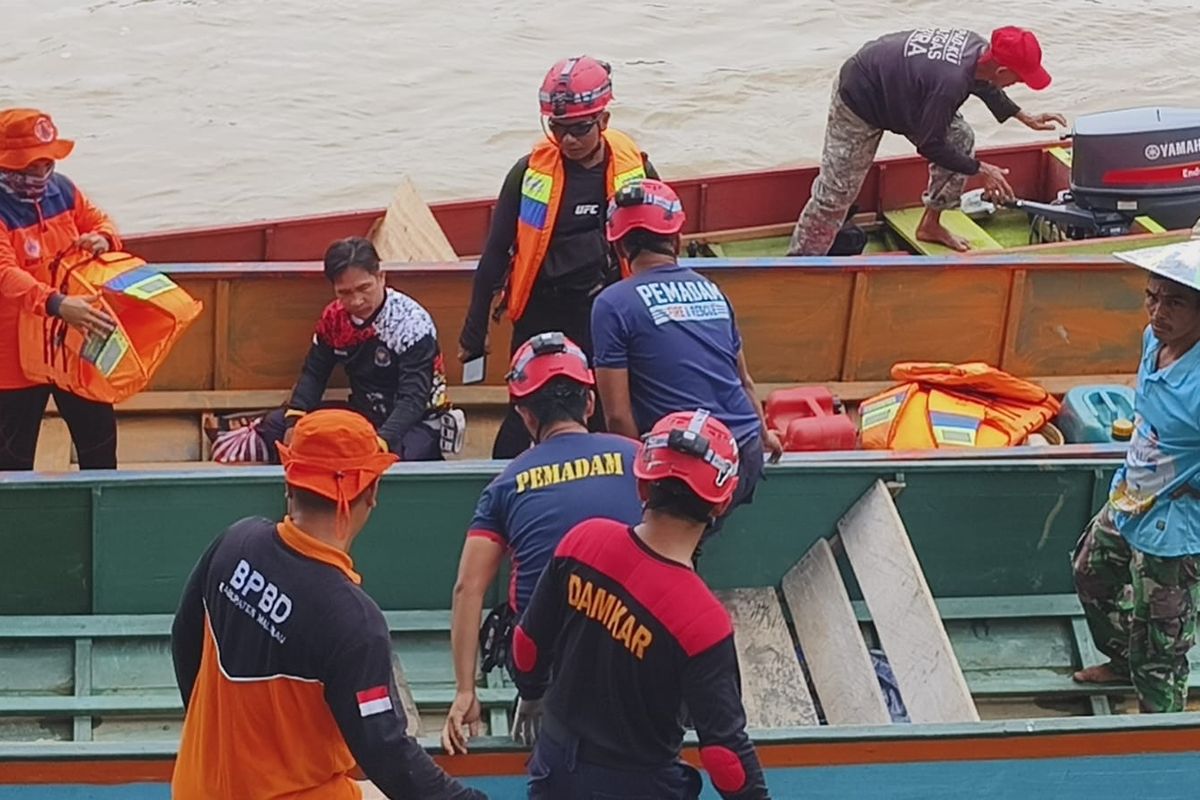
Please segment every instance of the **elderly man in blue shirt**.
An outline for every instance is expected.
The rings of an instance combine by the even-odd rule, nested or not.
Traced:
[[[1151,324],[1145,329],[1136,390],[1134,430],[1124,463],[1114,476],[1108,500],[1083,534],[1073,556],[1074,581],[1096,646],[1111,660],[1075,673],[1074,680],[1084,683],[1133,683],[1143,712],[1172,712],[1185,710],[1189,672],[1188,653],[1195,642],[1197,603],[1200,593],[1200,345],[1200,246],[1192,243],[1172,256],[1175,269],[1164,270],[1187,283],[1165,278],[1156,267],[1130,259],[1155,271],[1148,280],[1144,298]]]

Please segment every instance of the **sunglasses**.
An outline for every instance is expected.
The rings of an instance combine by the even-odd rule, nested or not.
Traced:
[[[553,120],[549,120],[549,128],[551,132],[555,137],[560,139],[568,135],[578,139],[587,135],[599,122],[599,118],[594,117],[590,119],[574,123],[566,123]]]

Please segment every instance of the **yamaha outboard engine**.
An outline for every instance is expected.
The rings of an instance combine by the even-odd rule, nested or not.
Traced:
[[[1077,119],[1074,130],[1070,191],[1061,193],[1057,201],[1049,204],[1018,200],[1014,205],[1027,211],[1033,220],[1034,231],[1042,240],[1067,238],[1076,239],[1129,234],[1135,217],[1148,216],[1169,230],[1190,227],[1200,218],[1200,110],[1147,107],[1085,115]]]

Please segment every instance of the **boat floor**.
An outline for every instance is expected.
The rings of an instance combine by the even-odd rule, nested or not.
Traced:
[[[181,710],[169,651],[170,614],[111,616],[0,617],[0,664],[6,677],[0,695],[0,742],[84,742],[111,743],[172,740],[179,735]],[[1098,663],[1077,599],[1070,595],[944,598],[937,605],[982,719],[1020,719],[1137,713],[1130,687],[1086,687],[1073,682],[1069,674],[1082,665]],[[422,736],[436,736],[454,694],[449,645],[449,611],[393,611],[385,613],[420,715]],[[489,734],[506,736],[515,689],[498,670],[482,681],[479,692]],[[877,642],[865,605],[854,604],[868,647]],[[1200,688],[1200,654],[1193,652],[1192,688]],[[1192,708],[1200,711],[1200,696],[1193,698]]]

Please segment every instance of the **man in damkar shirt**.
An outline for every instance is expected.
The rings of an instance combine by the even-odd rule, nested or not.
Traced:
[[[921,29],[888,34],[867,44],[844,64],[835,82],[828,118],[820,172],[793,232],[788,255],[825,256],[863,184],[885,130],[907,137],[930,163],[930,180],[922,201],[927,209],[917,229],[917,238],[961,251],[969,249],[969,243],[940,224],[941,211],[958,207],[967,178],[978,174],[995,201],[1013,200],[1013,192],[1005,177],[1007,170],[974,158],[974,132],[958,110],[972,94],[982,99],[999,123],[1014,117],[1033,130],[1048,131],[1067,122],[1061,114],[1030,114],[1021,110],[1002,90],[1020,81],[1035,91],[1046,88],[1052,79],[1042,66],[1042,52],[1035,34],[1017,27],[1002,27],[992,33],[990,43],[976,33],[962,29]]]
[[[390,632],[380,609],[362,588],[348,550],[377,504],[380,475],[398,458],[389,453],[369,421],[351,410],[317,410],[297,421],[290,447],[280,444],[290,513],[279,523],[256,517],[240,520],[220,535],[204,553],[186,584],[172,630],[173,661],[186,712],[172,783],[173,800],[277,800],[360,800],[363,793],[355,781],[365,776],[392,800],[487,800],[482,792],[464,787],[443,772],[406,730],[406,719],[393,677]]]
[[[696,800],[702,783],[696,770],[679,759],[682,742],[681,708],[686,705],[700,741],[700,758],[718,792],[727,800],[767,800],[769,794],[755,748],[747,736],[731,617],[690,565],[692,555],[708,524],[728,505],[738,482],[738,449],[730,430],[704,410],[673,413],[658,422],[644,441],[633,469],[646,510],[636,527],[608,519],[587,519],[566,534],[541,578],[513,636],[514,678],[520,693],[517,727],[542,720],[529,768],[529,796],[535,800],[593,800],[600,797]]]

